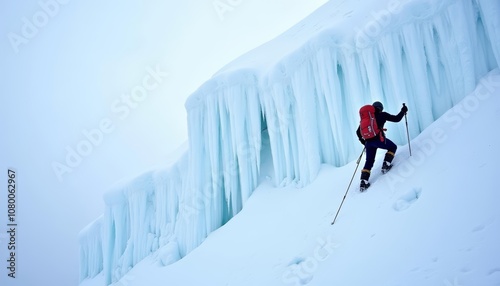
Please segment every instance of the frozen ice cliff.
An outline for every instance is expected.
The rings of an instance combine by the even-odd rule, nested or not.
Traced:
[[[211,233],[238,213],[259,183],[262,144],[270,144],[274,169],[273,183],[278,186],[293,184],[305,186],[315,179],[321,164],[341,166],[355,159],[358,143],[354,131],[358,124],[358,106],[377,100],[384,102],[386,111],[396,113],[404,101],[410,108],[410,135],[417,135],[475,88],[479,78],[500,64],[500,2],[496,0],[467,0],[359,1],[330,1],[284,34],[231,62],[199,88],[187,101],[189,136],[189,149],[177,162],[163,169],[149,171],[129,181],[119,183],[105,196],[106,210],[104,215],[80,232],[81,280],[91,278],[103,271],[106,283],[110,284],[118,280],[142,259],[151,254],[163,265],[173,263],[193,250]],[[397,144],[405,143],[405,127],[401,124],[388,131]],[[270,140],[262,141],[263,132]]]

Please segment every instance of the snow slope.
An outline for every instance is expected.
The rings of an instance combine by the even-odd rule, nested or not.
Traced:
[[[417,0],[400,2],[380,1],[364,2],[360,9],[360,2],[331,1],[281,36],[234,61],[199,88],[186,102],[189,130],[189,150],[181,160],[166,169],[149,171],[136,178],[118,185],[105,198],[107,208],[99,228],[91,227],[81,233],[81,278],[92,277],[103,269],[105,284],[117,281],[144,258],[153,253],[163,265],[167,265],[192,252],[212,233],[241,211],[258,185],[263,174],[262,160],[272,160],[272,171],[269,175],[274,186],[306,186],[314,182],[324,164],[341,167],[356,158],[358,142],[353,133],[357,125],[357,107],[376,99],[384,102],[386,109],[396,113],[403,102],[407,102],[414,115],[409,125],[412,136],[418,135],[473,90],[480,78],[500,63],[500,37],[498,13],[500,5],[497,1],[435,1]],[[399,123],[389,133],[396,143],[402,144],[406,137],[404,125]],[[260,155],[268,147],[269,156]],[[268,134],[269,140],[263,140],[262,134]]]
[[[379,171],[382,151],[374,168],[373,185],[366,193],[359,193],[358,185],[351,187],[335,225],[330,225],[344,194],[355,166],[355,161],[339,168],[323,164],[316,180],[306,187],[276,187],[265,177],[248,201],[244,209],[225,225],[212,233],[201,245],[177,263],[163,268],[157,260],[160,253],[153,254],[134,267],[116,286],[150,285],[260,285],[265,286],[288,285],[337,285],[414,286],[429,285],[444,286],[473,285],[489,286],[500,285],[500,212],[497,205],[500,197],[497,186],[496,169],[497,151],[500,146],[498,136],[491,133],[491,123],[500,121],[500,71],[496,69],[480,82],[476,90],[446,113],[411,142],[412,154],[410,158],[407,145],[399,146],[394,169],[382,176]],[[84,282],[83,286],[102,285],[102,273],[98,278]],[[262,164],[268,173],[272,168],[272,162],[268,160]],[[263,149],[263,158],[269,158],[270,149]],[[414,114],[410,110],[408,121],[415,120]]]

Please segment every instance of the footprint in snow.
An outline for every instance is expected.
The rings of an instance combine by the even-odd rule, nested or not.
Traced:
[[[407,209],[420,198],[421,193],[422,189],[420,188],[415,188],[413,189],[402,196],[395,202],[393,206],[394,210],[398,211],[403,211]]]
[[[500,267],[495,268],[491,269],[488,273],[488,275],[500,274]]]
[[[485,229],[487,227],[484,225],[480,225],[476,226],[476,227],[472,229],[472,232],[479,232]]]
[[[475,226],[472,230],[473,233],[478,232],[480,232],[484,230],[488,227],[493,223],[493,219],[489,219],[489,220],[481,224]]]
[[[305,259],[301,257],[296,257],[289,263],[285,272],[282,277],[283,281],[288,284],[297,285],[305,285],[309,283],[313,279],[313,275],[311,270],[308,264],[310,264],[307,258]]]
[[[351,11],[349,11],[343,14],[345,15],[342,16],[346,17],[350,17],[353,13],[352,9]]]

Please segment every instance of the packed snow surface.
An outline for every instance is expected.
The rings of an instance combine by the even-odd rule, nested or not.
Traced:
[[[492,156],[498,141],[486,122],[499,119],[498,100],[500,49],[500,2],[492,0],[414,1],[331,1],[281,36],[232,62],[199,88],[187,101],[189,136],[189,149],[177,162],[161,170],[151,170],[127,182],[121,182],[105,196],[106,213],[80,234],[82,285],[96,282],[107,285],[121,280],[124,285],[159,285],[168,281],[171,285],[279,285],[283,283],[322,285],[327,282],[354,285],[439,285],[447,278],[451,286],[458,280],[485,281],[473,285],[491,285],[499,281],[500,265],[488,253],[500,253],[491,241],[498,240],[498,223],[492,203],[499,196],[494,193]],[[367,194],[352,193],[338,224],[331,227],[329,223],[361,149],[354,132],[358,124],[358,107],[376,100],[382,101],[388,112],[397,113],[404,101],[410,108],[408,126],[416,153],[412,157],[400,146],[394,171],[374,184]],[[399,145],[406,143],[405,123],[388,126],[388,136]]]
[[[356,160],[338,168],[326,164],[322,165],[316,179],[309,185],[299,189],[294,185],[278,188],[266,177],[272,174],[271,148],[263,148],[262,180],[242,211],[222,227],[215,231],[197,248],[181,260],[167,267],[161,262],[166,253],[158,251],[139,263],[118,282],[115,286],[166,285],[261,285],[265,286],[288,285],[337,285],[418,286],[425,285],[448,286],[500,285],[500,231],[500,213],[497,206],[500,196],[496,184],[495,151],[500,147],[498,136],[492,136],[489,123],[500,121],[500,70],[496,69],[480,81],[476,89],[425,130],[411,142],[412,157],[406,144],[400,146],[391,171],[383,176],[380,171],[383,152],[379,152],[372,176],[372,186],[364,193],[360,193],[356,183],[350,188],[335,224],[331,225],[356,166]],[[81,286],[102,286],[104,277],[102,273],[92,280],[85,280]],[[355,148],[361,154],[362,145]],[[410,112],[407,120],[414,119]],[[270,140],[264,134],[263,141]]]

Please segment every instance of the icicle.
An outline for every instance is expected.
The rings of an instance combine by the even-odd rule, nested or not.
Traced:
[[[189,131],[189,149],[179,161],[165,169],[147,172],[131,181],[119,184],[105,195],[106,210],[104,215],[80,233],[81,279],[93,277],[102,270],[107,284],[116,281],[144,257],[155,251],[159,252],[158,258],[163,265],[173,263],[200,245],[209,234],[224,224],[241,210],[259,183],[263,131],[268,134],[276,187],[294,183],[300,187],[313,181],[323,163],[341,166],[353,160],[359,153],[360,146],[354,133],[359,123],[358,108],[377,99],[383,101],[388,112],[397,114],[402,102],[408,103],[410,135],[414,137],[466,95],[477,84],[476,80],[500,63],[500,3],[495,0],[430,1],[408,1],[395,12],[381,11],[382,19],[373,19],[374,13],[350,20],[340,31],[331,17],[331,10],[336,8],[334,4],[327,4],[302,25],[298,25],[272,42],[243,56],[222,70],[198,89],[186,102]],[[404,126],[400,124],[389,131],[392,140],[401,144],[406,141]],[[381,7],[376,0],[366,4]]]

